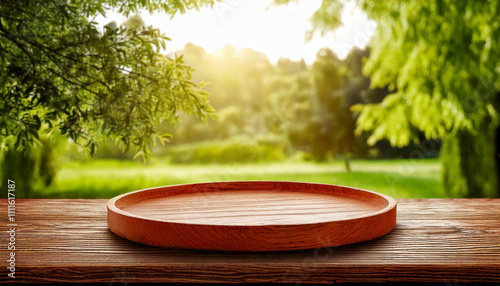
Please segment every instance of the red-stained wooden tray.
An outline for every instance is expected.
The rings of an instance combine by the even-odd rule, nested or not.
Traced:
[[[137,191],[115,197],[108,202],[108,226],[113,233],[133,241],[155,246],[194,249],[240,251],[272,251],[305,249],[336,246],[366,241],[385,235],[396,226],[396,201],[388,196],[364,190],[333,185],[291,182],[255,181],[245,182],[226,182],[193,184],[161,187]]]

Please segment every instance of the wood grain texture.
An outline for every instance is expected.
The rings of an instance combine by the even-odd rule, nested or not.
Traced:
[[[384,195],[357,189],[332,185],[290,182],[252,181],[248,182],[233,182],[192,184],[155,188],[130,193],[111,199],[108,204],[108,226],[112,232],[133,241],[155,246],[208,250],[247,251],[272,251],[295,250],[337,246],[370,240],[386,234],[393,229],[396,223],[396,203],[394,199]]]
[[[345,246],[296,251],[254,253],[180,250],[159,248],[131,242],[111,233],[107,228],[106,200],[17,200],[16,216],[18,224],[16,257],[17,261],[17,279],[11,279],[6,276],[5,267],[0,278],[0,283],[29,282],[107,282],[123,283],[140,282],[154,282],[203,283],[207,282],[234,283],[298,282],[304,283],[381,282],[399,281],[436,282],[450,285],[469,282],[500,282],[500,199],[416,199],[412,200],[398,200],[398,220],[395,229],[387,235],[371,241]],[[8,239],[6,230],[7,208],[6,200],[1,200],[0,207],[3,213],[0,240],[4,246],[0,249],[0,259],[3,268],[8,255],[5,245]]]

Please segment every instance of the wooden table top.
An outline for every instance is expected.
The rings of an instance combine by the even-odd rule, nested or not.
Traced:
[[[0,282],[70,282],[111,282],[122,283],[145,282],[198,283],[212,282],[225,283],[308,283],[373,282],[386,282],[399,281],[453,283],[474,282],[500,282],[500,199],[398,199],[398,210],[397,225],[391,233],[373,241],[346,246],[287,252],[247,253],[165,249],[133,243],[115,235],[108,230],[106,219],[106,200],[33,199],[29,200],[17,199],[16,204],[16,279],[9,278],[5,269],[9,255],[6,245],[9,239],[7,220],[7,200],[2,200],[0,207],[4,214],[2,218],[0,259],[3,269]]]

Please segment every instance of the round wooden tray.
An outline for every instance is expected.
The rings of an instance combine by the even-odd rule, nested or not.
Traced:
[[[333,185],[291,182],[250,181],[240,182],[203,183],[162,187],[137,191],[115,197],[108,202],[108,226],[113,233],[133,241],[156,246],[193,249],[238,251],[272,251],[305,249],[343,245],[370,240],[386,234],[394,228],[396,223],[396,201],[388,196],[364,190]]]

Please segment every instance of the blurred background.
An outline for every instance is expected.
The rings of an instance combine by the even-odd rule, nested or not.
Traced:
[[[144,162],[132,149],[125,152],[113,139],[101,141],[95,155],[91,157],[85,148],[58,134],[39,136],[43,146],[25,154],[12,149],[2,151],[2,182],[15,177],[20,198],[109,198],[125,192],[158,186],[199,182],[245,180],[280,180],[324,183],[352,186],[387,194],[397,198],[498,197],[499,130],[497,117],[500,65],[498,61],[498,21],[474,22],[468,12],[488,10],[472,1],[439,6],[433,2],[403,1],[406,5],[380,4],[370,1],[230,1],[222,1],[211,7],[171,17],[164,14],[143,12],[127,17],[113,10],[97,18],[97,27],[111,24],[138,28],[153,25],[171,38],[163,52],[168,57],[182,56],[183,61],[192,68],[193,83],[210,82],[205,88],[216,116],[206,122],[179,112],[180,123],[172,124],[164,123],[158,130],[173,135],[168,144],[151,146],[151,156]],[[464,58],[458,58],[461,48],[468,50],[474,64],[462,66]],[[434,50],[435,47],[453,49],[452,52]],[[471,28],[457,19],[468,20]],[[447,37],[448,33],[459,36]]]

